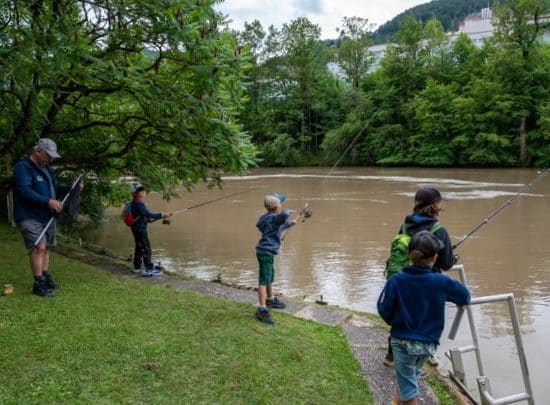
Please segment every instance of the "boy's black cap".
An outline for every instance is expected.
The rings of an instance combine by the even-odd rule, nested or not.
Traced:
[[[422,230],[415,234],[411,239],[409,246],[409,253],[413,250],[419,250],[423,253],[423,257],[426,258],[432,257],[444,248],[444,244],[434,235],[430,231],[426,230]]]
[[[418,190],[415,195],[415,208],[422,208],[437,202],[441,200],[442,196],[438,190],[434,188],[425,187]]]

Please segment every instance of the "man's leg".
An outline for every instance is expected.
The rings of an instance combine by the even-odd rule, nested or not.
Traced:
[[[34,277],[42,276],[44,269],[48,269],[47,268],[49,261],[49,259],[47,251],[46,242],[38,244],[31,252],[30,255],[30,264],[32,273]]]
[[[51,297],[55,295],[52,290],[48,289],[48,280],[43,270],[45,265],[47,266],[48,260],[48,256],[46,243],[42,243],[44,244],[39,244],[31,251],[30,256],[30,260],[31,270],[33,274],[34,278],[33,290],[31,291],[35,294],[44,297]]]

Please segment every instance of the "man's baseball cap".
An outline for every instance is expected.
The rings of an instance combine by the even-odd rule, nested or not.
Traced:
[[[286,201],[286,196],[283,194],[269,193],[271,194],[266,195],[264,199],[264,206],[268,209],[272,209],[283,202]]]
[[[416,192],[414,200],[415,200],[415,208],[422,208],[435,203],[443,199],[440,193],[436,188],[425,187],[420,189]]]
[[[412,236],[411,240],[409,244],[409,252],[414,250],[418,250],[422,252],[424,258],[432,257],[439,252],[444,248],[444,244],[433,234],[427,230],[422,230]]]
[[[46,152],[51,158],[58,158],[62,157],[58,154],[57,150],[57,146],[56,143],[52,140],[48,138],[42,138],[40,139],[39,139],[35,146],[35,150],[42,150]]]

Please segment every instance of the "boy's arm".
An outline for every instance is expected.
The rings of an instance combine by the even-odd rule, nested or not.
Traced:
[[[455,259],[452,247],[452,243],[449,236],[448,232],[445,228],[441,228],[433,234],[437,237],[442,241],[444,245],[444,249],[438,253],[438,258],[437,262],[440,266],[442,270],[449,270],[455,263]]]
[[[379,314],[387,324],[391,325],[395,311],[394,307],[393,288],[393,283],[391,277],[386,283],[378,299],[377,304],[377,309]]]
[[[459,281],[452,279],[448,276],[447,296],[446,300],[454,303],[459,306],[467,305],[470,303],[471,297],[469,290],[461,283]]]
[[[139,216],[142,216],[143,218],[154,219],[160,219],[163,217],[163,213],[153,213],[147,209],[147,208],[144,203],[141,202],[136,204],[138,212],[139,212]]]

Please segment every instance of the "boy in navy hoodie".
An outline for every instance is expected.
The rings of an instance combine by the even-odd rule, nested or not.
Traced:
[[[281,203],[285,201],[286,197],[280,194],[270,194],[264,197],[264,205],[267,212],[260,217],[256,225],[262,235],[256,247],[256,254],[259,265],[259,284],[258,289],[259,307],[255,314],[256,318],[261,321],[268,324],[274,323],[267,308],[276,308],[280,309],[285,308],[285,304],[275,297],[273,297],[272,286],[274,279],[274,255],[278,254],[283,236],[285,231],[296,223],[295,219],[290,221],[289,217],[293,211],[288,209],[282,210]]]
[[[444,326],[445,302],[448,301],[460,306],[470,304],[470,293],[464,285],[441,273],[433,272],[432,267],[436,262],[438,254],[443,248],[443,243],[427,229],[416,233],[412,238],[409,245],[409,253],[412,265],[406,266],[403,271],[394,275],[388,279],[377,303],[378,313],[391,327],[390,335],[401,404],[416,404],[419,392],[418,381],[422,367],[436,351]]]
[[[134,264],[134,272],[139,273],[143,262],[145,268],[142,273],[143,277],[150,277],[162,274],[162,271],[152,263],[152,251],[147,230],[147,224],[152,221],[168,217],[174,215],[171,213],[153,213],[148,210],[144,202],[146,192],[144,187],[139,183],[134,183],[132,187],[133,201],[132,199],[131,210],[132,214],[137,220],[131,228],[135,243],[135,248],[133,264]]]

